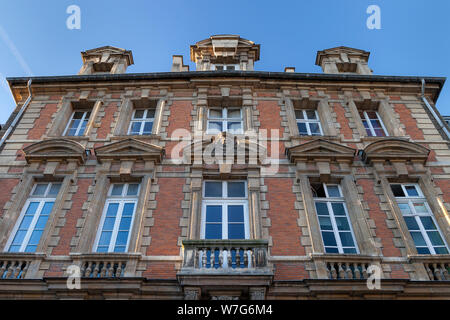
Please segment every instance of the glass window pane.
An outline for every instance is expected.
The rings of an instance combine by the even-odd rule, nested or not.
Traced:
[[[155,114],[155,109],[148,109],[147,112],[146,118],[149,119],[150,119],[154,118]]]
[[[437,255],[438,254],[447,254],[449,253],[446,247],[438,247],[434,248],[434,249]]]
[[[35,229],[39,229],[43,230],[44,229],[48,219],[48,216],[40,216],[37,221],[36,226],[35,224]]]
[[[222,197],[222,182],[214,182],[208,181],[210,182],[205,182],[205,197]]]
[[[49,215],[51,212],[54,202],[45,202],[45,203],[42,209],[40,214],[43,215]]]
[[[207,205],[206,208],[206,222],[222,222],[222,206],[218,205]]]
[[[226,70],[235,70],[235,66],[231,65],[227,65],[229,66],[226,66]]]
[[[408,228],[410,231],[415,230],[420,230],[420,229],[417,223],[415,218],[413,217],[404,217],[406,223]]]
[[[130,130],[130,134],[136,135],[140,133],[141,122],[132,122]]]
[[[228,222],[244,222],[244,209],[243,205],[228,205]]]
[[[113,230],[116,219],[113,217],[109,217],[105,218],[103,226],[103,231],[111,231]]]
[[[114,217],[116,216],[119,205],[118,203],[110,203],[108,206],[107,212],[106,215],[108,217]]]
[[[342,245],[343,246],[347,247],[351,247],[354,246],[353,237],[352,239],[352,234],[349,232],[339,232],[340,237]]]
[[[30,203],[25,213],[25,215],[34,215],[39,205],[39,202],[30,202]]]
[[[20,250],[20,245],[11,245],[8,251],[11,252],[19,252]]]
[[[331,197],[341,197],[341,195],[338,186],[334,185],[327,185],[328,196]]]
[[[426,203],[420,202],[422,203],[413,203],[414,208],[416,212],[416,213],[420,214],[421,213],[428,213],[428,210],[425,204]]]
[[[84,112],[74,112],[73,119],[82,119],[83,115],[84,115]]]
[[[321,230],[332,230],[332,226],[331,219],[329,217],[325,217],[321,216],[319,218],[319,222]]]
[[[430,252],[428,248],[426,247],[417,247],[418,254],[430,254]]]
[[[134,211],[135,204],[133,203],[125,203],[123,207],[122,217],[123,216],[132,216]]]
[[[209,121],[208,124],[208,130],[209,132],[218,133],[223,131],[222,126],[222,122],[213,122]]]
[[[403,189],[402,189],[400,184],[391,184],[391,189],[395,197],[404,197],[405,195],[403,191]]]
[[[407,214],[411,214],[411,209],[408,203],[398,203],[398,205],[402,213],[402,214],[407,215]]]
[[[120,196],[122,195],[122,191],[124,186],[124,184],[114,184],[111,192],[111,195],[116,196]]]
[[[369,119],[378,119],[376,112],[372,111],[367,111],[366,114],[368,115]]]
[[[345,210],[343,203],[332,203],[332,209],[334,214],[337,215],[345,216],[346,215]]]
[[[335,246],[337,245],[334,234],[333,232],[322,232],[323,242],[324,240],[324,246]]]
[[[317,214],[320,215],[329,215],[327,204],[323,202],[317,202],[315,203]]]
[[[214,66],[216,67],[216,70],[221,71],[225,70],[224,69],[224,66],[218,65]]]
[[[14,245],[21,245],[23,241],[27,231],[23,230],[25,231],[18,231],[16,234],[12,243]]]
[[[356,254],[357,252],[355,248],[343,248],[343,252],[345,253],[352,254]]]
[[[48,184],[37,184],[33,192],[33,195],[38,196],[42,196],[44,195],[47,188]]]
[[[43,231],[41,230],[37,230],[33,231],[29,240],[28,244],[31,245],[36,245],[38,244],[41,237]]]
[[[135,110],[134,119],[142,119],[144,118],[144,114],[145,110]]]
[[[349,227],[348,219],[345,217],[336,217],[336,222],[338,230],[346,231],[350,230],[350,225]]]
[[[108,250],[108,246],[98,246],[97,251],[98,252],[107,252]]]
[[[295,110],[295,113],[296,119],[302,119],[302,120],[304,119],[303,110]]]
[[[245,233],[244,224],[229,224],[228,227],[228,239],[245,239]]]
[[[311,187],[313,195],[313,197],[326,198],[325,192],[322,184],[312,184]]]
[[[245,197],[245,182],[227,182],[228,192],[228,197]]]
[[[316,114],[314,110],[306,110],[306,113],[307,119],[312,120],[316,120],[317,118],[316,119]]]
[[[128,237],[128,231],[119,231],[117,235],[116,244],[116,245],[121,246],[126,246]]]
[[[222,225],[220,224],[206,224],[205,229],[205,239],[222,239]]]
[[[429,230],[435,230],[437,229],[434,223],[432,218],[430,217],[420,217],[420,219],[423,225],[424,229]]]
[[[321,135],[320,128],[318,123],[310,123],[309,126],[310,126],[310,130],[312,135]]]
[[[419,194],[415,186],[405,186],[406,191],[408,195],[408,196],[413,197],[419,196]]]
[[[35,252],[37,248],[37,245],[27,245],[24,251],[25,252]]]
[[[212,118],[222,118],[222,109],[209,109],[209,117]]]
[[[23,218],[18,230],[26,230],[28,229],[33,218],[33,216],[29,216],[25,215]]]
[[[77,136],[81,136],[83,135],[87,124],[87,120],[86,120],[81,123],[81,127],[77,135]]]
[[[101,234],[99,241],[99,246],[104,245],[109,245],[112,232],[108,231],[103,231]]]
[[[132,218],[130,217],[123,217],[121,220],[119,227],[119,230],[130,230],[131,222]]]
[[[444,244],[444,243],[438,231],[428,231],[427,234],[430,239],[431,242],[433,246],[443,246]]]
[[[67,132],[67,136],[75,136],[77,128],[70,128]]]
[[[232,133],[237,133],[242,131],[242,123],[240,122],[228,122],[227,125],[227,130]]]
[[[421,233],[419,232],[410,232],[416,246],[426,246],[426,243]]]
[[[328,247],[326,247],[325,250],[326,253],[339,253],[338,248]]]
[[[300,122],[297,123],[297,124],[300,136],[301,135],[308,135],[308,132],[306,127],[306,123]]]
[[[376,128],[375,130],[374,128],[375,134],[376,136],[381,137],[385,136],[386,135],[383,129],[381,128]]]
[[[227,117],[233,119],[240,119],[241,117],[241,113],[240,109],[230,109],[226,110],[228,111]]]
[[[125,252],[125,246],[115,246],[114,251],[115,252]]]
[[[378,120],[370,120],[372,127],[375,129],[381,128],[381,126]]]
[[[56,183],[52,184],[50,189],[48,195],[56,196],[58,193],[61,186],[61,183]]]
[[[128,188],[127,193],[128,196],[132,196],[137,195],[139,187],[139,184],[129,184]]]
[[[152,133],[152,130],[153,122],[148,121],[144,123],[144,125],[143,134],[144,134],[148,135]]]

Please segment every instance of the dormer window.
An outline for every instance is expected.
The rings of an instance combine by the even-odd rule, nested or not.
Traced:
[[[211,66],[211,70],[220,71],[230,71],[239,70],[239,64],[212,64]]]
[[[210,134],[216,134],[222,132],[229,132],[234,134],[238,134],[243,133],[243,129],[242,110],[239,108],[226,108],[212,108],[208,110],[207,133]]]

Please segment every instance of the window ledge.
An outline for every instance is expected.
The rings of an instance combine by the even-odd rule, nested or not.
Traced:
[[[129,139],[146,140],[161,140],[161,136],[156,134],[153,134],[149,135],[125,135],[113,136],[111,137],[111,141],[115,141],[120,140]]]

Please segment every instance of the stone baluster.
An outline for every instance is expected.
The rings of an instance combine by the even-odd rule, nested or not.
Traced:
[[[435,279],[438,280],[442,280],[442,276],[440,271],[441,271],[438,264],[434,263],[433,265],[434,275]]]
[[[6,270],[7,263],[6,261],[2,261],[2,264],[0,270],[0,278],[3,278],[4,275]]]
[[[207,266],[207,257],[208,253],[207,248],[203,248],[202,253],[202,268],[206,268]]]
[[[6,278],[9,279],[14,270],[14,266],[15,262],[14,261],[10,261],[12,262],[9,262],[9,267],[7,267],[8,269],[6,274]]]
[[[121,276],[124,264],[125,263],[121,261],[116,264],[118,264],[116,272],[115,277],[119,277]]]
[[[329,266],[330,278],[333,279],[337,279],[337,270],[335,268],[335,264],[333,263],[329,263],[330,268]]]
[[[106,274],[108,263],[108,262],[104,261],[106,262],[101,262],[101,266],[99,266],[100,276],[102,278],[104,278]]]
[[[342,263],[339,262],[338,265],[338,274],[340,279],[344,279],[345,277],[345,273],[342,267]]]
[[[100,269],[99,270],[100,264],[102,262],[98,261],[96,262],[95,263],[95,267],[93,272],[93,276],[94,278],[98,277],[98,276]]]
[[[442,265],[441,263],[442,268],[443,278],[445,280],[450,280],[449,272],[448,270],[450,267],[450,265],[448,264],[443,263]]]
[[[357,279],[361,279],[360,265],[362,269],[362,267],[364,264],[355,263],[353,264],[354,268],[354,278]]]
[[[346,264],[345,262],[345,268],[346,278],[348,279],[352,279],[354,278],[353,273],[351,267],[352,266],[354,265],[352,263],[351,265],[348,261]]]

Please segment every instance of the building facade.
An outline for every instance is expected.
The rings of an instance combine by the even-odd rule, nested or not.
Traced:
[[[316,63],[324,73],[299,73],[287,66],[284,72],[257,71],[255,66],[260,58],[260,45],[234,35],[216,35],[190,46],[190,55],[197,68],[191,72],[181,56],[174,54],[171,72],[129,74],[125,69],[134,63],[131,51],[108,46],[82,52],[83,64],[78,74],[70,76],[7,78],[17,106],[0,133],[0,298],[159,299],[417,299],[450,298],[450,128],[434,106],[446,78],[373,75],[368,63],[369,52],[344,46],[317,52]]]

